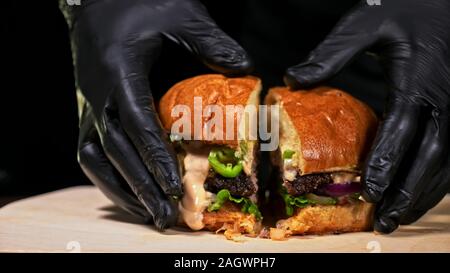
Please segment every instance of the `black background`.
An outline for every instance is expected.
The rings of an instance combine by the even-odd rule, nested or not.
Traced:
[[[78,132],[78,122],[69,36],[64,19],[58,8],[58,1],[2,1],[1,57],[3,66],[0,99],[0,196],[34,194],[74,185],[90,183],[77,165],[76,152]],[[286,68],[299,62],[323,39],[344,12],[354,4],[356,0],[314,0],[292,1],[247,0],[243,1],[227,0],[204,1],[212,16],[222,28],[240,43],[254,59],[256,67],[254,74],[262,77],[265,88],[282,84],[282,77]],[[385,95],[379,67],[369,56],[362,56],[328,84],[343,88],[373,106],[379,114],[382,109]],[[209,71],[193,57],[168,41],[150,77],[151,85],[157,98],[174,83],[184,78]]]

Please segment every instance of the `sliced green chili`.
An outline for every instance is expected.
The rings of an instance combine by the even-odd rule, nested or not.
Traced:
[[[209,164],[215,172],[227,178],[233,178],[238,176],[242,172],[243,167],[242,163],[235,158],[233,150],[222,149],[222,150],[213,149],[210,153],[208,157]]]
[[[295,151],[291,150],[285,150],[283,153],[283,159],[292,159],[292,157],[295,153]]]

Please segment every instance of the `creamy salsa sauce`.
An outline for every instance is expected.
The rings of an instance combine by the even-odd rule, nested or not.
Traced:
[[[209,164],[208,159],[209,149],[198,149],[198,147],[193,147],[193,145],[186,145],[185,150],[186,154],[184,158],[184,174],[182,178],[184,189],[184,194],[179,206],[179,207],[183,221],[193,230],[199,230],[204,227],[203,220],[203,212],[211,202],[215,195],[206,191],[204,188],[204,183],[207,177],[209,169]]]

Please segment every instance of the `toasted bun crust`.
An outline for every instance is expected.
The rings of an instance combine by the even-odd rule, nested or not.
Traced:
[[[159,103],[159,115],[165,129],[170,131],[172,126],[180,117],[172,117],[171,114],[173,108],[177,105],[185,105],[190,108],[191,116],[191,137],[194,138],[194,97],[202,97],[202,108],[204,111],[207,105],[216,105],[222,108],[224,118],[224,122],[222,127],[224,139],[226,135],[225,108],[226,105],[241,105],[244,107],[248,104],[259,105],[259,93],[261,89],[261,82],[258,78],[250,76],[234,78],[228,78],[219,74],[206,74],[184,80],[174,85],[162,98]],[[213,144],[222,144],[232,146],[238,146],[237,131],[239,127],[237,123],[237,115],[234,115],[235,124],[234,125],[234,140],[217,140],[213,139],[207,142]],[[213,137],[203,135],[202,130],[205,126],[206,122],[212,118],[202,115],[202,125],[197,127],[201,130],[196,135],[202,135],[203,140],[208,139]]]
[[[341,90],[329,87],[320,87],[310,90],[302,90],[294,92],[285,87],[271,88],[266,98],[266,104],[280,104],[280,144],[290,141],[295,152],[295,160],[302,175],[313,173],[340,171],[352,171],[357,170],[360,164],[364,159],[372,142],[377,124],[377,118],[373,111],[365,104]]]
[[[254,215],[241,212],[240,208],[235,204],[228,202],[223,205],[221,209],[215,212],[208,212],[207,210],[203,212],[203,222],[205,225],[205,229],[216,232],[224,231],[224,235],[229,239],[233,240],[238,236],[242,234],[246,234],[252,236],[257,236],[261,227],[261,223],[257,221]]]
[[[293,217],[284,220],[280,220],[277,224],[277,228],[281,229],[286,231],[287,235],[323,234],[338,233],[352,232],[367,231],[372,229],[374,205],[372,204],[361,201],[354,204],[327,206],[317,205],[304,208],[298,208]]]

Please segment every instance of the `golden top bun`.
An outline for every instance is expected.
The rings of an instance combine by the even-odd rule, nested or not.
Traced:
[[[178,105],[186,105],[191,110],[191,137],[194,138],[194,97],[201,97],[203,110],[209,105],[216,105],[222,108],[224,118],[224,122],[222,127],[224,139],[226,134],[225,109],[225,105],[241,105],[244,107],[248,104],[259,105],[259,94],[261,87],[261,83],[260,79],[250,76],[233,78],[229,78],[219,74],[206,74],[186,79],[172,86],[159,102],[159,115],[165,129],[170,131],[173,124],[180,117],[171,117],[172,108]],[[235,136],[233,140],[212,140],[207,142],[214,144],[223,144],[231,146],[238,146],[237,133],[238,128],[236,115],[235,114],[234,123]],[[202,129],[210,118],[203,116]],[[200,132],[204,139],[207,137]]]
[[[293,160],[302,175],[313,173],[340,171],[356,171],[364,159],[372,142],[377,125],[377,118],[373,111],[365,104],[341,90],[329,87],[320,87],[309,90],[301,90],[293,92],[286,87],[277,87],[271,89],[266,99],[266,104],[280,104],[280,147],[286,145],[295,151]]]

